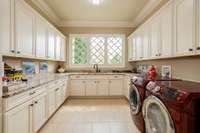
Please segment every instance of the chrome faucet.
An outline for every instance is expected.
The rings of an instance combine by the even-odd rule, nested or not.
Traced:
[[[98,64],[94,64],[93,66],[93,70],[94,68],[96,73],[100,72],[100,70]]]

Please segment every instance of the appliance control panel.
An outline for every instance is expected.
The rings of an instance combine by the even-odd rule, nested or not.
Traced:
[[[176,101],[178,96],[179,96],[179,92],[177,90],[170,88],[164,88],[162,91],[163,96],[168,99],[171,100]]]
[[[171,101],[176,101],[181,103],[185,101],[185,100],[188,96],[189,94],[185,92],[179,90],[173,89],[175,88],[166,87],[162,89],[162,96]]]
[[[140,86],[144,85],[144,84],[145,81],[143,77],[139,77],[135,76],[131,79],[132,83],[133,83],[137,85],[142,85]]]

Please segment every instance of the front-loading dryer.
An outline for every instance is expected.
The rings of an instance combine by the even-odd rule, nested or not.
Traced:
[[[199,133],[200,131],[199,125],[200,121],[200,83],[191,82],[187,81],[150,81],[146,87],[146,98],[143,105],[142,109],[143,115],[145,122],[145,127],[146,133]]]

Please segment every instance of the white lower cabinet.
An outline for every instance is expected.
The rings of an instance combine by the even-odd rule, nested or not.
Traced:
[[[61,87],[60,87],[56,89],[55,92],[56,108],[57,108],[62,104],[63,100],[63,92]]]
[[[85,80],[71,80],[70,83],[70,95],[73,96],[85,96]]]
[[[113,79],[115,80],[110,80],[109,83],[109,95],[114,96],[118,96],[123,95],[123,80],[119,79]]]
[[[40,95],[33,99],[33,132],[37,132],[40,129],[47,119],[47,110],[46,106],[47,98],[47,93],[44,93]]]
[[[97,96],[108,96],[109,94],[109,81],[104,79],[105,80],[101,80],[97,81],[97,89],[96,87],[97,91]]]
[[[129,76],[125,76],[124,81],[124,94],[127,99],[129,99],[129,90],[131,82],[131,77]]]
[[[31,127],[32,123],[31,118],[32,120],[32,101],[28,101],[30,102],[27,102],[17,107],[16,108],[9,111],[4,114],[4,119],[3,124],[4,122],[4,129],[3,127],[4,133],[32,133],[32,129]]]
[[[48,108],[47,106],[48,110],[48,116],[50,116],[55,112],[56,108],[56,100],[55,89],[54,88],[52,89],[48,92]]]
[[[85,89],[86,96],[93,96],[97,95],[97,89],[96,91],[97,85],[97,81],[95,80],[87,80],[86,83],[86,91]]]
[[[65,99],[64,98],[65,95],[62,93],[67,90],[63,88],[66,88],[66,83],[65,85],[64,83],[65,87],[63,85],[59,87],[59,89],[54,86],[56,86],[54,82],[52,83],[51,83],[47,86],[42,86],[30,91],[31,92],[25,92],[22,96],[21,94],[21,99],[19,99],[13,100],[13,97],[9,97],[8,99],[4,99],[3,102],[5,109],[4,107],[3,118],[3,127],[4,133],[36,133],[44,124],[53,113],[58,109]],[[11,107],[12,105],[12,108],[8,108]]]
[[[122,96],[124,95],[123,90],[124,81],[124,77],[120,75],[109,76],[107,75],[103,76],[95,75],[85,76],[78,75],[74,76],[71,76],[70,83],[70,95],[73,96]],[[81,80],[80,78],[81,76]],[[92,77],[94,78],[91,78]]]

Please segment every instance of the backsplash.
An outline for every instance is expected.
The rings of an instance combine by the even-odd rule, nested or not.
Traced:
[[[36,74],[40,73],[40,64],[41,62],[44,63],[46,62],[48,64],[48,68],[47,72],[52,73],[56,72],[57,67],[57,63],[52,61],[42,61],[41,59],[41,61],[29,59],[14,58],[10,57],[4,57],[3,60],[4,62],[10,64],[16,68],[22,68],[22,63],[25,62],[31,62],[35,64],[35,72]]]
[[[172,69],[172,77],[175,78],[179,78],[185,80],[200,82],[200,57],[198,56],[195,56],[191,57],[184,57],[172,59],[165,59],[155,60],[145,61],[137,62],[134,64],[131,65],[134,67],[138,65],[144,64],[148,64],[155,65],[158,70],[158,73],[161,74],[161,71],[162,65],[171,65]]]

